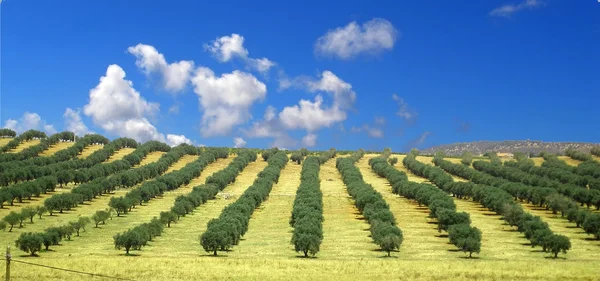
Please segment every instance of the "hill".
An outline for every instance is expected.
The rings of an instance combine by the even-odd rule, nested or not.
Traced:
[[[472,152],[473,154],[480,155],[490,151],[497,152],[512,152],[539,153],[544,151],[556,154],[562,154],[566,149],[571,148],[585,152],[589,152],[591,148],[600,144],[596,143],[570,142],[550,142],[526,140],[517,140],[515,141],[481,141],[458,143],[444,145],[434,146],[421,151],[422,154],[433,154],[439,150],[443,151],[447,155],[459,155],[466,151]]]

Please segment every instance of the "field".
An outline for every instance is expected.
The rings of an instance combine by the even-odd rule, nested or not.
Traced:
[[[39,139],[33,139],[21,143],[16,147],[15,148],[8,151],[8,153],[17,153],[22,151],[25,149],[38,144],[42,141]]]
[[[131,256],[126,256],[123,250],[115,250],[113,242],[113,235],[145,222],[171,208],[177,196],[189,193],[192,187],[203,183],[208,176],[226,167],[236,155],[209,164],[190,184],[174,190],[133,209],[128,214],[113,218],[97,228],[91,225],[77,237],[53,247],[51,251],[41,251],[37,257],[32,257],[14,247],[14,242],[21,233],[41,231],[47,227],[62,225],[81,216],[91,216],[95,211],[106,208],[111,197],[124,195],[130,189],[120,189],[111,194],[103,195],[72,210],[35,220],[33,224],[26,222],[23,228],[15,227],[12,232],[0,231],[1,245],[12,245],[13,259],[33,263],[138,280],[288,280],[292,279],[331,280],[382,280],[393,279],[422,280],[597,280],[600,275],[600,241],[592,240],[579,228],[574,228],[565,220],[543,209],[523,204],[526,211],[543,217],[554,231],[569,237],[574,248],[559,259],[551,259],[548,254],[532,248],[523,235],[504,223],[500,216],[472,201],[453,198],[458,211],[469,212],[473,224],[482,231],[482,251],[472,259],[449,243],[446,234],[438,232],[435,219],[428,218],[429,209],[413,201],[392,193],[391,186],[385,178],[377,177],[367,162],[378,154],[367,154],[356,163],[365,181],[383,196],[404,234],[404,240],[400,249],[389,258],[372,241],[367,223],[355,206],[335,166],[336,159],[331,159],[321,166],[319,174],[323,196],[324,238],[318,254],[313,258],[304,258],[296,252],[290,242],[293,228],[288,223],[300,179],[301,165],[290,162],[282,169],[279,182],[274,185],[268,198],[253,214],[249,223],[249,229],[238,245],[216,257],[204,251],[199,242],[199,235],[206,230],[208,221],[219,216],[223,208],[235,201],[250,185],[268,163],[259,156],[257,162],[252,162],[214,200],[210,200],[172,225],[140,251],[133,251]],[[88,276],[13,262],[11,266],[11,280],[93,280]],[[0,209],[0,217],[24,207],[41,204],[48,195]],[[170,166],[166,173],[176,172],[199,157],[186,155]],[[410,181],[424,182],[428,181],[407,171],[402,164],[403,155],[392,155],[400,160],[394,167],[408,174]],[[152,152],[138,166],[158,161],[163,152]],[[120,159],[134,149],[121,149],[108,162]],[[417,160],[430,165],[432,157],[418,156]],[[447,158],[452,162],[459,163],[459,158]],[[68,192],[72,186],[55,192]]]
[[[110,156],[108,160],[104,161],[107,163],[114,162],[112,161],[120,160],[127,155],[135,151],[135,148],[121,148],[112,155]]]
[[[11,138],[0,138],[0,147],[1,147],[5,145],[13,139]]]
[[[156,151],[148,154],[139,164],[134,166],[134,168],[142,166],[158,161],[158,160],[161,156],[165,154],[165,152],[157,151]]]
[[[50,156],[54,154],[56,152],[61,150],[66,149],[74,145],[76,143],[72,142],[59,142],[55,144],[50,146],[50,147],[39,154],[39,156]]]
[[[81,159],[82,158],[85,158],[90,155],[94,152],[103,148],[103,145],[87,145],[80,154]]]

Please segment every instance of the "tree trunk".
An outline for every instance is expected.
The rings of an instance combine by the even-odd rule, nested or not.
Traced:
[[[126,255],[129,255],[129,249],[131,248],[127,247],[125,248],[126,250]]]
[[[170,228],[170,224],[171,222],[169,220],[168,225],[169,229]]]
[[[389,251],[387,253],[389,258],[391,256],[391,252]]]
[[[558,252],[555,252],[554,254],[554,258],[557,258]]]
[[[470,259],[472,256],[472,252],[470,252],[469,257]]]
[[[304,252],[304,257],[308,257],[308,251],[306,250],[302,251]]]
[[[214,256],[217,256],[217,250],[214,250],[213,253]]]
[[[11,226],[9,230],[9,232],[12,232],[12,230],[14,226],[12,223]]]

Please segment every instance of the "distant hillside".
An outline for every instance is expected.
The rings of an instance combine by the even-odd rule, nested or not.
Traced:
[[[447,155],[461,155],[464,151],[469,151],[476,155],[483,154],[490,151],[497,152],[523,152],[528,153],[532,152],[536,154],[543,151],[556,154],[562,154],[566,149],[571,148],[585,152],[589,152],[593,146],[600,145],[600,144],[596,143],[568,142],[548,142],[524,140],[522,141],[481,141],[434,146],[421,151],[421,154],[433,154],[439,150],[443,151]]]

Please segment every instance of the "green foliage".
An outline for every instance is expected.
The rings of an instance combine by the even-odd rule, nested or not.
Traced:
[[[23,251],[31,254],[31,256],[34,256],[36,252],[40,251],[44,240],[42,234],[38,233],[33,233],[29,232],[27,233],[22,233],[16,241],[16,245],[19,249]]]
[[[21,209],[21,215],[22,217],[30,220],[30,223],[33,223],[33,219],[37,213],[37,209],[34,207],[25,207]]]
[[[595,213],[591,213],[586,216],[582,226],[585,232],[589,234],[594,236],[596,239],[600,239],[600,214]]]
[[[268,164],[258,175],[254,182],[236,201],[225,208],[217,219],[213,219],[208,223],[206,232],[199,236],[199,240],[205,251],[210,252],[216,255],[218,251],[224,251],[235,245],[239,242],[240,237],[244,235],[248,228],[248,223],[253,212],[268,196],[273,185],[278,181],[281,170],[289,161],[288,157],[284,151],[270,150],[262,153],[269,153],[270,155],[266,157]]]
[[[570,148],[565,151],[565,154],[573,159],[581,161],[593,161],[593,159],[590,154],[585,153],[571,148]]]
[[[461,163],[466,166],[470,166],[473,160],[473,154],[470,152],[466,151],[462,153]]]
[[[591,154],[595,156],[600,157],[600,146],[594,146],[591,150]]]
[[[550,236],[547,242],[547,246],[550,251],[554,254],[554,258],[556,258],[558,254],[558,253],[563,252],[565,255],[567,252],[567,250],[571,249],[571,244],[569,238],[565,236],[555,234]]]
[[[319,158],[312,156],[308,156],[304,162],[301,173],[301,181],[297,191],[290,220],[290,224],[294,229],[291,242],[297,252],[303,252],[305,257],[309,254],[314,256],[319,251],[323,236],[322,224],[323,220],[323,209],[322,194],[320,190],[320,183],[319,176],[320,162]]]
[[[98,210],[93,216],[92,214],[92,219],[94,223],[96,228],[97,228],[100,223],[105,224],[108,219],[110,218],[110,214],[108,211],[104,210]]]
[[[9,226],[10,224],[9,232],[11,232],[13,228],[16,224],[20,222],[21,218],[21,214],[18,213],[14,211],[12,211],[2,219],[5,221]]]
[[[389,257],[391,250],[399,249],[403,239],[403,234],[396,224],[395,218],[389,209],[389,207],[381,195],[370,185],[364,182],[362,175],[354,163],[364,155],[364,151],[358,151],[351,156],[346,158],[338,158],[336,164],[338,170],[342,176],[342,179],[347,188],[348,193],[352,196],[358,209],[363,215],[370,225],[371,236],[373,240],[382,250],[387,252]],[[375,172],[380,175],[385,174],[394,175],[393,171],[385,167],[390,167],[385,157],[379,157],[370,159],[369,163]],[[401,179],[396,176],[395,180],[402,180],[406,175]]]
[[[397,164],[399,160],[398,159],[397,157],[392,157],[388,158],[388,163],[393,166]]]
[[[481,232],[478,228],[469,226],[468,224],[456,224],[451,226],[448,230],[449,236],[450,241],[460,249],[464,252],[469,252],[469,257],[471,257],[473,253],[479,253],[481,245]]]
[[[39,219],[42,219],[42,215],[48,211],[46,207],[44,206],[38,206],[36,209],[36,213],[39,217]]]
[[[15,131],[7,128],[4,128],[0,129],[0,137],[5,138],[13,138],[17,135]]]

